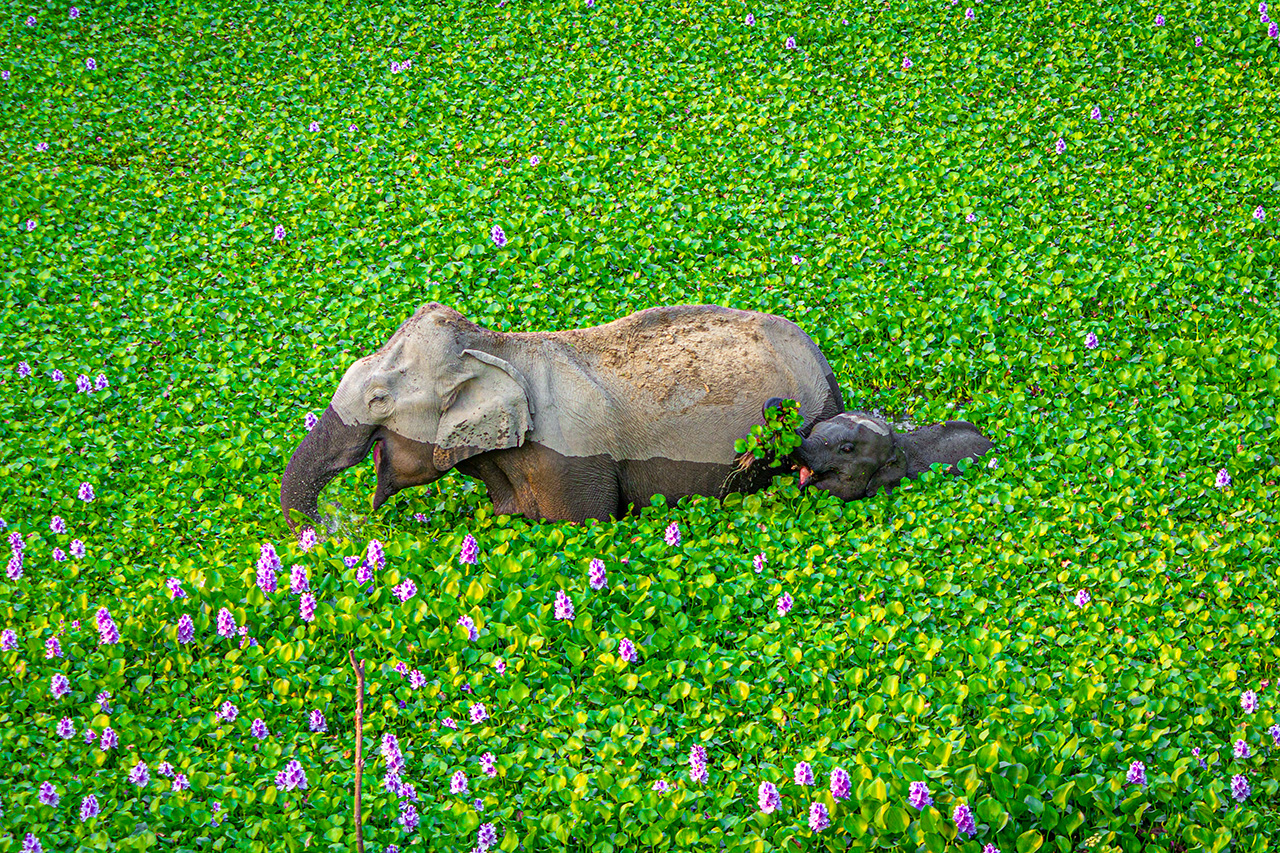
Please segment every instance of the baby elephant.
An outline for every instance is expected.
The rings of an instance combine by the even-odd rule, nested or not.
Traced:
[[[882,487],[889,493],[904,477],[917,478],[934,463],[950,464],[949,473],[959,473],[956,464],[962,459],[976,459],[994,446],[970,422],[954,420],[927,426],[905,433],[897,432],[884,420],[864,412],[846,412],[816,424],[794,456],[798,463],[800,485],[826,490],[846,501],[875,495]]]

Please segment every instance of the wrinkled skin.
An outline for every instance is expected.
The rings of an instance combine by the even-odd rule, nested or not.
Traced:
[[[378,352],[357,361],[347,370],[317,426],[296,448],[281,479],[281,506],[291,527],[319,523],[318,496],[328,482],[372,453],[377,478],[373,509],[404,488],[430,483],[453,469],[483,481],[498,513],[577,521],[622,516],[661,494],[672,500],[695,494],[718,496],[765,487],[773,474],[764,464],[741,468],[732,445],[759,421],[759,393],[798,400],[806,428],[843,410],[842,397],[829,366],[815,344],[796,325],[776,316],[712,306],[676,306],[648,309],[604,325],[572,331],[506,334],[483,329],[448,307],[433,302],[420,308]]]
[[[826,490],[846,501],[873,496],[882,488],[887,494],[905,478],[917,478],[934,463],[948,464],[948,473],[958,474],[957,463],[964,458],[975,460],[994,446],[972,423],[953,420],[904,433],[896,431],[884,420],[864,412],[847,412],[816,424],[794,455],[799,471],[800,486]]]

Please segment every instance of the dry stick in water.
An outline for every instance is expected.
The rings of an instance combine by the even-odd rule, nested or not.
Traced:
[[[363,763],[362,749],[363,696],[364,692],[364,661],[357,662],[354,655],[354,650],[349,650],[349,659],[356,676],[357,686],[355,724],[356,737],[355,766],[354,818],[356,833],[357,853],[364,853],[361,810],[362,770]]]

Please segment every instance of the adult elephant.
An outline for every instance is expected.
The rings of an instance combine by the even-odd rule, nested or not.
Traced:
[[[481,327],[445,305],[430,303],[420,308],[380,350],[355,362],[346,372],[321,419],[293,453],[282,478],[281,505],[291,529],[303,521],[294,510],[319,523],[318,494],[329,481],[373,453],[377,480],[373,509],[404,488],[430,483],[452,469],[484,481],[497,512],[539,519],[581,520],[624,515],[661,494],[672,500],[695,494],[719,496],[766,486],[773,473],[763,464],[740,469],[733,445],[760,419],[759,399],[775,396],[799,401],[805,427],[843,411],[842,397],[829,365],[813,341],[793,323],[773,315],[714,306],[674,306],[647,309],[600,326],[561,332],[501,333]]]

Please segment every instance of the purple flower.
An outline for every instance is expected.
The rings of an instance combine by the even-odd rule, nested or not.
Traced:
[[[22,361],[18,363],[17,371],[20,378],[26,378],[31,375],[32,371],[27,361]]]
[[[101,750],[104,751],[118,747],[118,736],[111,727],[105,727],[102,732],[99,744]]]
[[[9,70],[0,71],[0,79],[7,81],[10,79],[11,74]]]
[[[1256,712],[1258,708],[1258,698],[1256,692],[1250,690],[1246,690],[1241,694],[1240,701],[1241,707],[1244,712],[1248,714],[1252,714]]]
[[[76,385],[78,393],[92,393],[92,383],[89,377],[83,374],[79,374],[76,381]]]
[[[1201,37],[1197,35],[1194,40],[1194,44],[1198,47],[1203,45],[1203,41]]]
[[[477,798],[473,802],[473,806],[477,812],[482,812],[484,808],[484,803],[483,799]]]
[[[574,609],[573,604],[569,596],[564,590],[559,590],[556,595],[554,609],[555,607],[555,618],[559,620],[572,620],[574,617]]]
[[[309,721],[309,727],[311,732],[327,733],[327,723],[324,715],[320,709],[314,709],[310,712]]]
[[[460,563],[467,564],[476,564],[479,552],[477,541],[471,534],[467,533],[464,538],[459,557]]]
[[[607,585],[607,577],[605,565],[600,559],[596,558],[589,563],[589,583],[592,589],[597,590],[601,589]]]
[[[788,612],[792,609],[794,602],[792,596],[788,593],[784,592],[779,598],[776,605],[777,612],[780,617],[786,616]]]
[[[185,598],[186,594],[181,585],[181,580],[175,577],[171,577],[166,580],[166,585],[171,595],[171,600],[175,600],[181,598]]]
[[[1145,765],[1140,761],[1133,761],[1130,766],[1127,773],[1127,783],[1136,784],[1142,786],[1146,786],[1147,782],[1145,771]]]
[[[73,737],[75,733],[75,727],[73,721],[69,718],[63,716],[57,725],[56,730],[57,735],[63,739],[69,739]]]
[[[96,695],[95,700],[99,706],[102,713],[106,714],[110,714],[112,711],[110,704],[111,695],[110,691],[101,691]]]
[[[100,391],[105,390],[109,387],[109,383],[105,374],[99,373],[95,380],[94,387],[95,391]]]
[[[796,43],[794,37],[788,36],[784,46],[788,50],[796,48]]]
[[[83,559],[86,553],[84,543],[78,539],[73,539],[70,544],[69,547],[70,554],[77,559]]]
[[[291,760],[284,769],[276,775],[276,787],[281,790],[305,790],[308,786],[305,771],[300,762],[296,760]]]
[[[965,218],[967,223],[971,223],[976,222],[977,218],[973,212],[969,212]]]
[[[286,230],[282,224],[278,224],[274,227],[273,236],[273,241],[281,241],[285,238]]]
[[[220,609],[217,618],[217,632],[220,637],[231,638],[235,636],[237,631],[234,616],[226,607]]]
[[[425,675],[418,669],[414,669],[409,674],[409,682],[412,689],[420,689],[425,686],[426,682]]]
[[[506,664],[504,660],[500,658],[494,660],[493,666],[498,675],[503,675],[506,671]]]
[[[275,570],[271,567],[259,561],[257,569],[256,583],[264,595],[269,595],[275,592],[277,588],[277,576]]]
[[[314,622],[316,606],[316,600],[314,596],[311,592],[306,592],[301,595],[299,609],[299,614],[301,619],[306,622]]]
[[[23,841],[22,853],[43,853],[42,846],[38,838],[32,833],[27,833]],[[28,26],[34,26],[34,16],[27,19]]]
[[[822,802],[813,802],[810,807],[809,820],[809,825],[812,831],[817,832],[821,832],[830,826],[830,822],[827,808]]]
[[[100,644],[108,645],[119,643],[120,639],[120,635],[107,607],[102,607],[98,609],[95,617],[100,636],[99,638]]]
[[[215,719],[227,722],[234,722],[238,715],[238,709],[230,700],[226,700],[220,708],[219,712],[215,715]]]
[[[1155,25],[1159,27],[1165,25],[1165,19],[1162,14],[1157,14],[1155,21]]]
[[[636,661],[637,657],[636,647],[630,639],[624,638],[619,642],[618,650],[620,659],[628,663],[632,663]]]
[[[486,752],[480,756],[479,761],[482,770],[488,777],[495,777],[497,773],[494,753],[490,752]]]
[[[398,743],[398,739],[393,733],[385,733],[381,743],[381,753],[387,764],[388,773],[398,776],[404,768],[404,758]]]
[[[60,548],[55,547],[52,551],[51,554],[52,559],[56,562],[64,562],[67,558],[66,553]]]
[[[354,132],[357,130],[357,126],[353,123],[351,123],[348,128],[349,132]]]
[[[309,126],[309,131],[314,133],[320,131],[320,124],[316,121],[312,121]]]
[[[186,644],[191,642],[194,638],[194,625],[190,615],[184,614],[179,620],[177,628],[177,639],[180,644]]]
[[[63,655],[58,638],[54,636],[46,640],[46,651],[45,658],[49,659],[62,657]]]
[[[315,426],[319,422],[319,418],[312,412],[307,412],[304,418],[304,427],[308,432],[312,431]]]
[[[86,729],[84,733],[84,741],[87,745],[91,743],[96,739],[96,733],[91,729]]]
[[[97,816],[100,812],[100,808],[95,795],[91,794],[83,797],[80,812],[80,818],[81,822],[85,822]]]
[[[1230,485],[1232,481],[1232,478],[1226,468],[1222,468],[1217,473],[1215,480],[1215,486],[1219,489],[1224,489]]]
[[[815,777],[811,765],[807,762],[799,762],[794,769],[794,780],[797,785],[811,786],[815,784]]]
[[[17,644],[16,633],[11,629],[6,629],[0,633],[0,651],[12,651],[17,649]]]
[[[1238,774],[1233,776],[1231,783],[1231,794],[1233,798],[1239,802],[1242,802],[1250,796],[1251,788],[1246,777],[1243,775]]]
[[[932,804],[932,798],[927,784],[922,781],[911,782],[909,789],[909,796],[908,801],[909,805],[918,810],[922,810],[927,806]]]
[[[24,558],[22,551],[14,551],[10,556],[7,566],[6,575],[10,581],[16,581],[22,578]]]
[[[688,761],[690,768],[690,778],[693,783],[705,783],[708,779],[707,754],[705,748],[700,745],[695,745],[691,748]]]
[[[804,260],[797,254],[793,254],[791,257],[791,262],[795,265],[800,265]]]
[[[1276,38],[1280,37],[1280,24],[1274,21],[1270,21],[1268,28],[1268,37],[1272,38]]]
[[[677,522],[672,521],[667,527],[664,534],[664,540],[668,546],[676,546],[680,544],[681,538],[680,530]]]
[[[536,167],[540,162],[540,157],[536,154],[531,156],[529,161],[531,166]]]
[[[15,553],[20,553],[25,549],[25,544],[21,533],[15,530],[10,532],[8,539],[11,550]]]
[[[87,482],[83,482],[79,485],[78,494],[79,499],[85,502],[92,502],[95,498],[94,490],[91,484]]]
[[[268,728],[264,721],[260,718],[255,718],[251,725],[250,734],[256,738],[263,739],[269,736]]]
[[[317,537],[314,527],[305,527],[299,536],[298,541],[299,546],[304,553],[309,551],[317,545]]]
[[[415,595],[417,590],[416,585],[412,580],[406,580],[392,589],[394,593],[400,600],[402,604]]]
[[[500,226],[495,224],[491,230],[491,237],[496,246],[500,248],[506,245],[507,239],[503,230]]]
[[[965,19],[970,20],[975,20],[975,14],[973,9],[974,8],[970,7],[966,9],[964,15]]]
[[[145,787],[149,781],[149,772],[147,766],[144,762],[139,761],[130,772],[129,777],[129,781],[139,787]]]
[[[399,73],[401,69],[400,63],[393,60],[390,64],[390,69],[391,73]]]
[[[982,849],[981,853],[1000,853],[999,849],[993,844],[987,843]]]
[[[172,787],[172,791],[179,791],[188,790],[190,786],[188,778],[185,774],[178,774],[173,778]]]
[[[479,827],[477,839],[478,846],[484,851],[495,844],[497,840],[496,826],[492,823],[484,823]]]
[[[1091,599],[1091,594],[1086,590],[1082,589],[1077,592],[1074,601],[1077,607],[1084,607]]]
[[[309,590],[309,582],[306,567],[296,564],[291,568],[290,581],[290,591],[294,594],[298,594]]]
[[[459,617],[456,624],[463,627],[467,630],[468,638],[471,642],[478,638],[478,633],[473,619],[468,616],[464,615]]]
[[[91,71],[97,69],[96,60],[91,57],[86,59],[85,63],[86,69]]]
[[[400,823],[407,831],[412,832],[418,827],[420,819],[416,807],[410,802],[402,802],[400,814],[398,819]]]
[[[1092,109],[1090,118],[1095,121],[1100,121],[1102,118],[1102,112],[1099,106],[1095,105]]]
[[[1087,333],[1085,340],[1085,348],[1092,350],[1098,348],[1099,342],[1095,333],[1091,331],[1092,332]]]
[[[58,792],[52,782],[46,781],[41,784],[39,791],[38,799],[41,804],[51,806],[57,806],[60,799]]]
[[[912,61],[908,58],[904,58],[902,64],[902,70],[909,70],[913,65]]]
[[[174,774],[174,767],[167,761],[162,761],[158,766],[156,771],[157,775],[168,778],[172,778]]]
[[[851,789],[851,781],[849,775],[841,768],[837,767],[830,773],[830,792],[834,800],[839,801],[847,799],[850,795]]]
[[[66,676],[60,673],[52,675],[50,692],[56,698],[61,698],[70,692],[70,685]]]
[[[965,834],[972,836],[977,835],[977,827],[972,813],[968,805],[962,803],[957,805],[954,810],[952,816],[956,826],[958,834]]]
[[[365,561],[370,567],[380,571],[385,568],[386,563],[384,549],[382,544],[379,540],[373,539],[367,544]]]
[[[1064,139],[1060,138],[1055,142],[1055,149],[1059,155],[1064,153],[1067,147]]]
[[[468,784],[466,776],[464,772],[459,769],[452,777],[450,783],[450,794],[465,794],[468,790]]]
[[[452,730],[456,730],[458,728],[456,723],[452,717],[445,717],[442,721],[442,725]]]
[[[1244,739],[1237,739],[1233,745],[1233,752],[1236,759],[1248,759],[1251,755],[1250,748]]]
[[[368,562],[362,562],[356,571],[355,579],[357,584],[362,585],[371,581],[373,577],[373,569]]]
[[[781,807],[781,800],[780,795],[776,787],[772,782],[764,781],[760,783],[758,790],[758,804],[759,810],[768,815]]]
[[[1265,211],[1263,205],[1258,205],[1253,212],[1253,216],[1257,221],[1261,222],[1265,221]]]
[[[38,152],[44,152],[48,150],[49,146],[46,141],[42,141],[36,144],[35,149]]]
[[[663,779],[658,779],[652,784],[651,789],[660,793],[665,793],[670,790],[670,785]]]
[[[76,19],[80,17],[80,10],[76,7],[72,6],[74,7],[70,7],[69,15],[71,19]]]
[[[756,573],[761,573],[763,570],[767,561],[766,555],[762,552],[757,554],[753,558],[753,566]]]
[[[585,4],[587,8],[593,8],[595,4],[595,0],[585,0]]]
[[[393,668],[396,672],[402,675],[407,675],[409,668],[408,664],[402,661],[396,663]]]
[[[1267,732],[1273,737],[1273,746],[1280,746],[1280,724],[1275,724]]]
[[[37,225],[36,221],[33,219],[28,219],[26,222],[26,227],[29,232],[34,231]],[[60,371],[54,370],[52,375],[54,375],[54,381],[62,381],[62,375]]]
[[[472,703],[469,710],[471,723],[479,723],[488,719],[487,709],[483,703]]]

